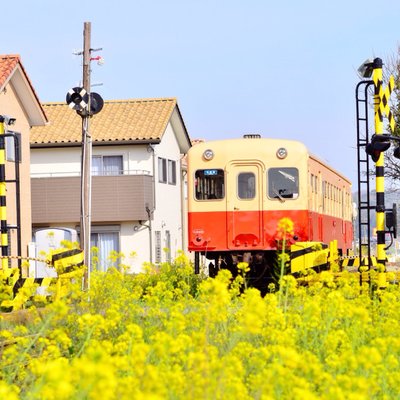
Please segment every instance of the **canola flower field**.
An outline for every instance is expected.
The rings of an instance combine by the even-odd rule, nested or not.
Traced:
[[[350,274],[342,274],[340,279],[334,281],[332,273],[326,272],[310,286],[302,287],[290,276],[283,277],[279,291],[273,288],[262,298],[258,289],[246,288],[242,274],[233,280],[229,272],[223,270],[213,279],[193,274],[193,267],[184,255],[179,255],[172,263],[148,268],[143,274],[132,275],[113,269],[105,273],[92,273],[90,291],[82,292],[80,288],[71,286],[69,295],[39,308],[33,306],[26,310],[20,320],[10,320],[3,315],[0,319],[0,398],[9,400],[22,399],[315,399],[398,399],[400,391],[400,289],[398,285],[390,285],[384,290],[373,293]]]

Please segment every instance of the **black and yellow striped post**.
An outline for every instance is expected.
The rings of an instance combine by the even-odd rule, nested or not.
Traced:
[[[6,188],[5,165],[5,139],[4,135],[5,131],[5,117],[0,115],[0,233],[1,261],[1,266],[3,270],[8,270],[8,259],[5,257],[8,256],[8,234],[6,208]]]
[[[384,168],[385,160],[384,151],[379,153],[379,157],[375,162],[376,203],[376,228],[377,242],[376,251],[377,265],[381,264],[383,267],[383,272],[386,268],[386,259],[385,230],[385,173]],[[391,113],[388,104],[390,94],[393,84],[393,79],[390,80],[388,87],[384,91],[382,80],[382,60],[379,58],[375,58],[373,65],[372,79],[374,83],[374,111],[375,133],[378,137],[383,134],[383,116],[384,112],[388,116],[390,126],[393,130],[394,122],[393,116]]]
[[[375,164],[376,170],[376,218],[377,240],[377,263],[385,266],[386,261],[385,238],[385,202],[384,189],[385,191],[384,182],[384,152],[381,152]],[[382,83],[382,60],[379,58],[374,58],[372,78],[374,83],[374,115],[375,135],[383,135],[383,116],[381,103]]]

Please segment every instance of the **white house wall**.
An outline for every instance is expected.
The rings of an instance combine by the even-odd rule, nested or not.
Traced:
[[[33,177],[50,176],[48,175],[57,176],[75,176],[80,174],[81,157],[80,149],[73,147],[75,148],[57,148],[35,149],[31,149],[31,176]]]
[[[166,237],[166,231],[170,231],[170,247],[169,249],[172,260],[176,256],[179,250],[182,250],[183,243],[182,238],[182,215],[181,192],[181,176],[180,172],[181,166],[181,157],[179,148],[171,125],[168,125],[160,144],[154,147],[155,151],[156,169],[156,174],[155,178],[156,184],[154,220],[152,225],[153,235],[153,243],[155,240],[155,231],[161,232],[161,249],[167,248]],[[158,157],[176,161],[176,185],[159,183]],[[166,261],[167,255],[163,250],[161,253],[162,261]],[[154,260],[155,254],[152,255]]]
[[[153,249],[150,256],[149,241],[149,228],[143,225],[149,225],[149,221],[135,221],[119,223],[114,223],[120,225],[120,250],[125,256],[124,263],[131,266],[131,272],[140,272],[144,263],[151,261],[155,262],[155,232],[159,231],[161,235],[161,248],[166,248],[166,231],[170,231],[170,241],[171,245],[169,250],[173,259],[182,248],[183,244],[181,190],[181,157],[178,144],[172,127],[169,123],[160,144],[152,145],[153,152],[148,145],[102,146],[93,146],[93,155],[123,155],[124,169],[127,173],[139,173],[145,171],[154,176],[155,184],[155,208],[151,225],[151,229]],[[31,148],[31,177],[66,176],[76,176],[80,174],[81,152],[81,147],[66,147],[62,148]],[[158,157],[176,161],[176,184],[159,183],[158,176]],[[167,254],[161,250],[162,261],[167,260]],[[73,226],[65,226],[71,228],[77,228]],[[53,227],[58,225],[52,223]]]
[[[149,235],[148,222],[146,222],[141,225],[137,222],[133,223],[121,223],[121,233],[120,237],[121,251],[124,255],[123,264],[130,267],[130,272],[137,273],[143,271],[143,264],[150,262],[149,253]]]
[[[81,147],[65,147],[63,148],[35,148],[31,149],[31,174],[33,177],[50,176],[73,176],[80,175],[81,163]],[[147,145],[126,146],[93,146],[92,155],[123,155],[124,170],[128,173],[135,173],[141,171],[151,172],[153,169],[151,152],[147,152]]]

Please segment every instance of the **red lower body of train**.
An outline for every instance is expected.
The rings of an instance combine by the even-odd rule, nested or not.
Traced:
[[[189,250],[195,252],[195,263],[199,262],[198,255],[202,255],[211,261],[209,271],[211,276],[220,268],[228,268],[233,272],[238,262],[244,261],[248,262],[255,274],[272,268],[272,264],[276,262],[277,250],[281,250],[282,242],[278,239],[283,237],[278,231],[279,222],[285,217],[293,222],[293,232],[289,232],[285,240],[286,246],[299,242],[319,242],[327,245],[333,240],[337,240],[339,252],[345,254],[352,248],[353,230],[351,222],[340,218],[322,214],[307,210],[288,210],[276,211],[258,210],[260,211],[204,212],[189,212],[188,216],[189,238]]]

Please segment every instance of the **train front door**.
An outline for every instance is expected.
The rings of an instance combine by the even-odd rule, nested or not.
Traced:
[[[263,246],[262,223],[262,210],[264,191],[264,167],[255,161],[253,162],[233,162],[227,166],[227,185],[226,189],[227,193],[227,247],[230,249],[244,250],[245,249],[251,250]]]

